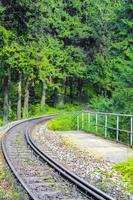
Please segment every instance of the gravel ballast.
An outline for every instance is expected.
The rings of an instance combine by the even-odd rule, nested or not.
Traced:
[[[127,187],[127,183],[125,183],[121,181],[122,177],[117,171],[113,169],[112,164],[111,162],[105,161],[99,157],[97,157],[91,153],[82,150],[74,146],[71,142],[67,137],[65,137],[66,133],[50,131],[46,129],[46,126],[40,126],[42,127],[37,126],[33,132],[32,137],[35,143],[48,155],[59,163],[61,164],[72,172],[83,178],[91,184],[102,190],[107,193],[111,196],[118,200],[133,200],[133,195],[132,195],[125,191],[124,187],[125,188]]]

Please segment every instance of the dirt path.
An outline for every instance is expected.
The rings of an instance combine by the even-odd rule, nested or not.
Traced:
[[[133,157],[133,149],[121,144],[110,141],[103,138],[101,138],[92,134],[90,134],[80,131],[68,131],[66,132],[56,132],[58,133],[62,133],[62,137],[66,139],[71,143],[76,146],[84,150],[84,151],[88,151],[95,155],[95,156],[111,162],[116,164],[125,161],[129,160],[127,159]]]

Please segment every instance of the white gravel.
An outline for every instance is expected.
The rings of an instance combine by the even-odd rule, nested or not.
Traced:
[[[47,130],[45,126],[41,126],[40,128],[39,125],[33,133],[32,136],[34,140],[43,151],[61,164],[68,169],[86,180],[91,184],[94,185],[108,194],[118,200],[133,200],[133,195],[129,194],[123,190],[125,186],[126,188],[127,184],[120,181],[122,177],[117,171],[112,168],[112,164],[108,161],[104,161],[92,155],[92,153],[82,151],[76,147],[67,140],[64,139],[63,133],[55,133],[57,132]]]

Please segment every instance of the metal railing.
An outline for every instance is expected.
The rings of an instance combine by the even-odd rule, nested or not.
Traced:
[[[87,111],[82,111],[81,113],[77,115],[76,120],[76,129],[79,130],[88,130],[88,131],[92,129],[94,131],[92,132],[98,133],[100,130],[105,138],[107,138],[108,137],[112,139],[112,138],[118,142],[123,142],[132,146],[133,146],[133,115],[122,114],[110,113],[99,112]],[[94,129],[95,126],[95,131]]]

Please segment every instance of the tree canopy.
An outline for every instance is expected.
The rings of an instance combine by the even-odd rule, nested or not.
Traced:
[[[133,6],[131,0],[94,0],[66,0],[41,0],[37,1],[29,0],[21,0],[17,1],[11,0],[1,0],[0,5],[0,100],[1,111],[5,121],[12,117],[20,119],[22,115],[27,118],[30,105],[38,103],[43,107],[46,103],[53,106],[62,106],[67,103],[80,104],[88,104],[88,106],[101,111],[133,112],[133,69],[132,65],[133,61]]]

